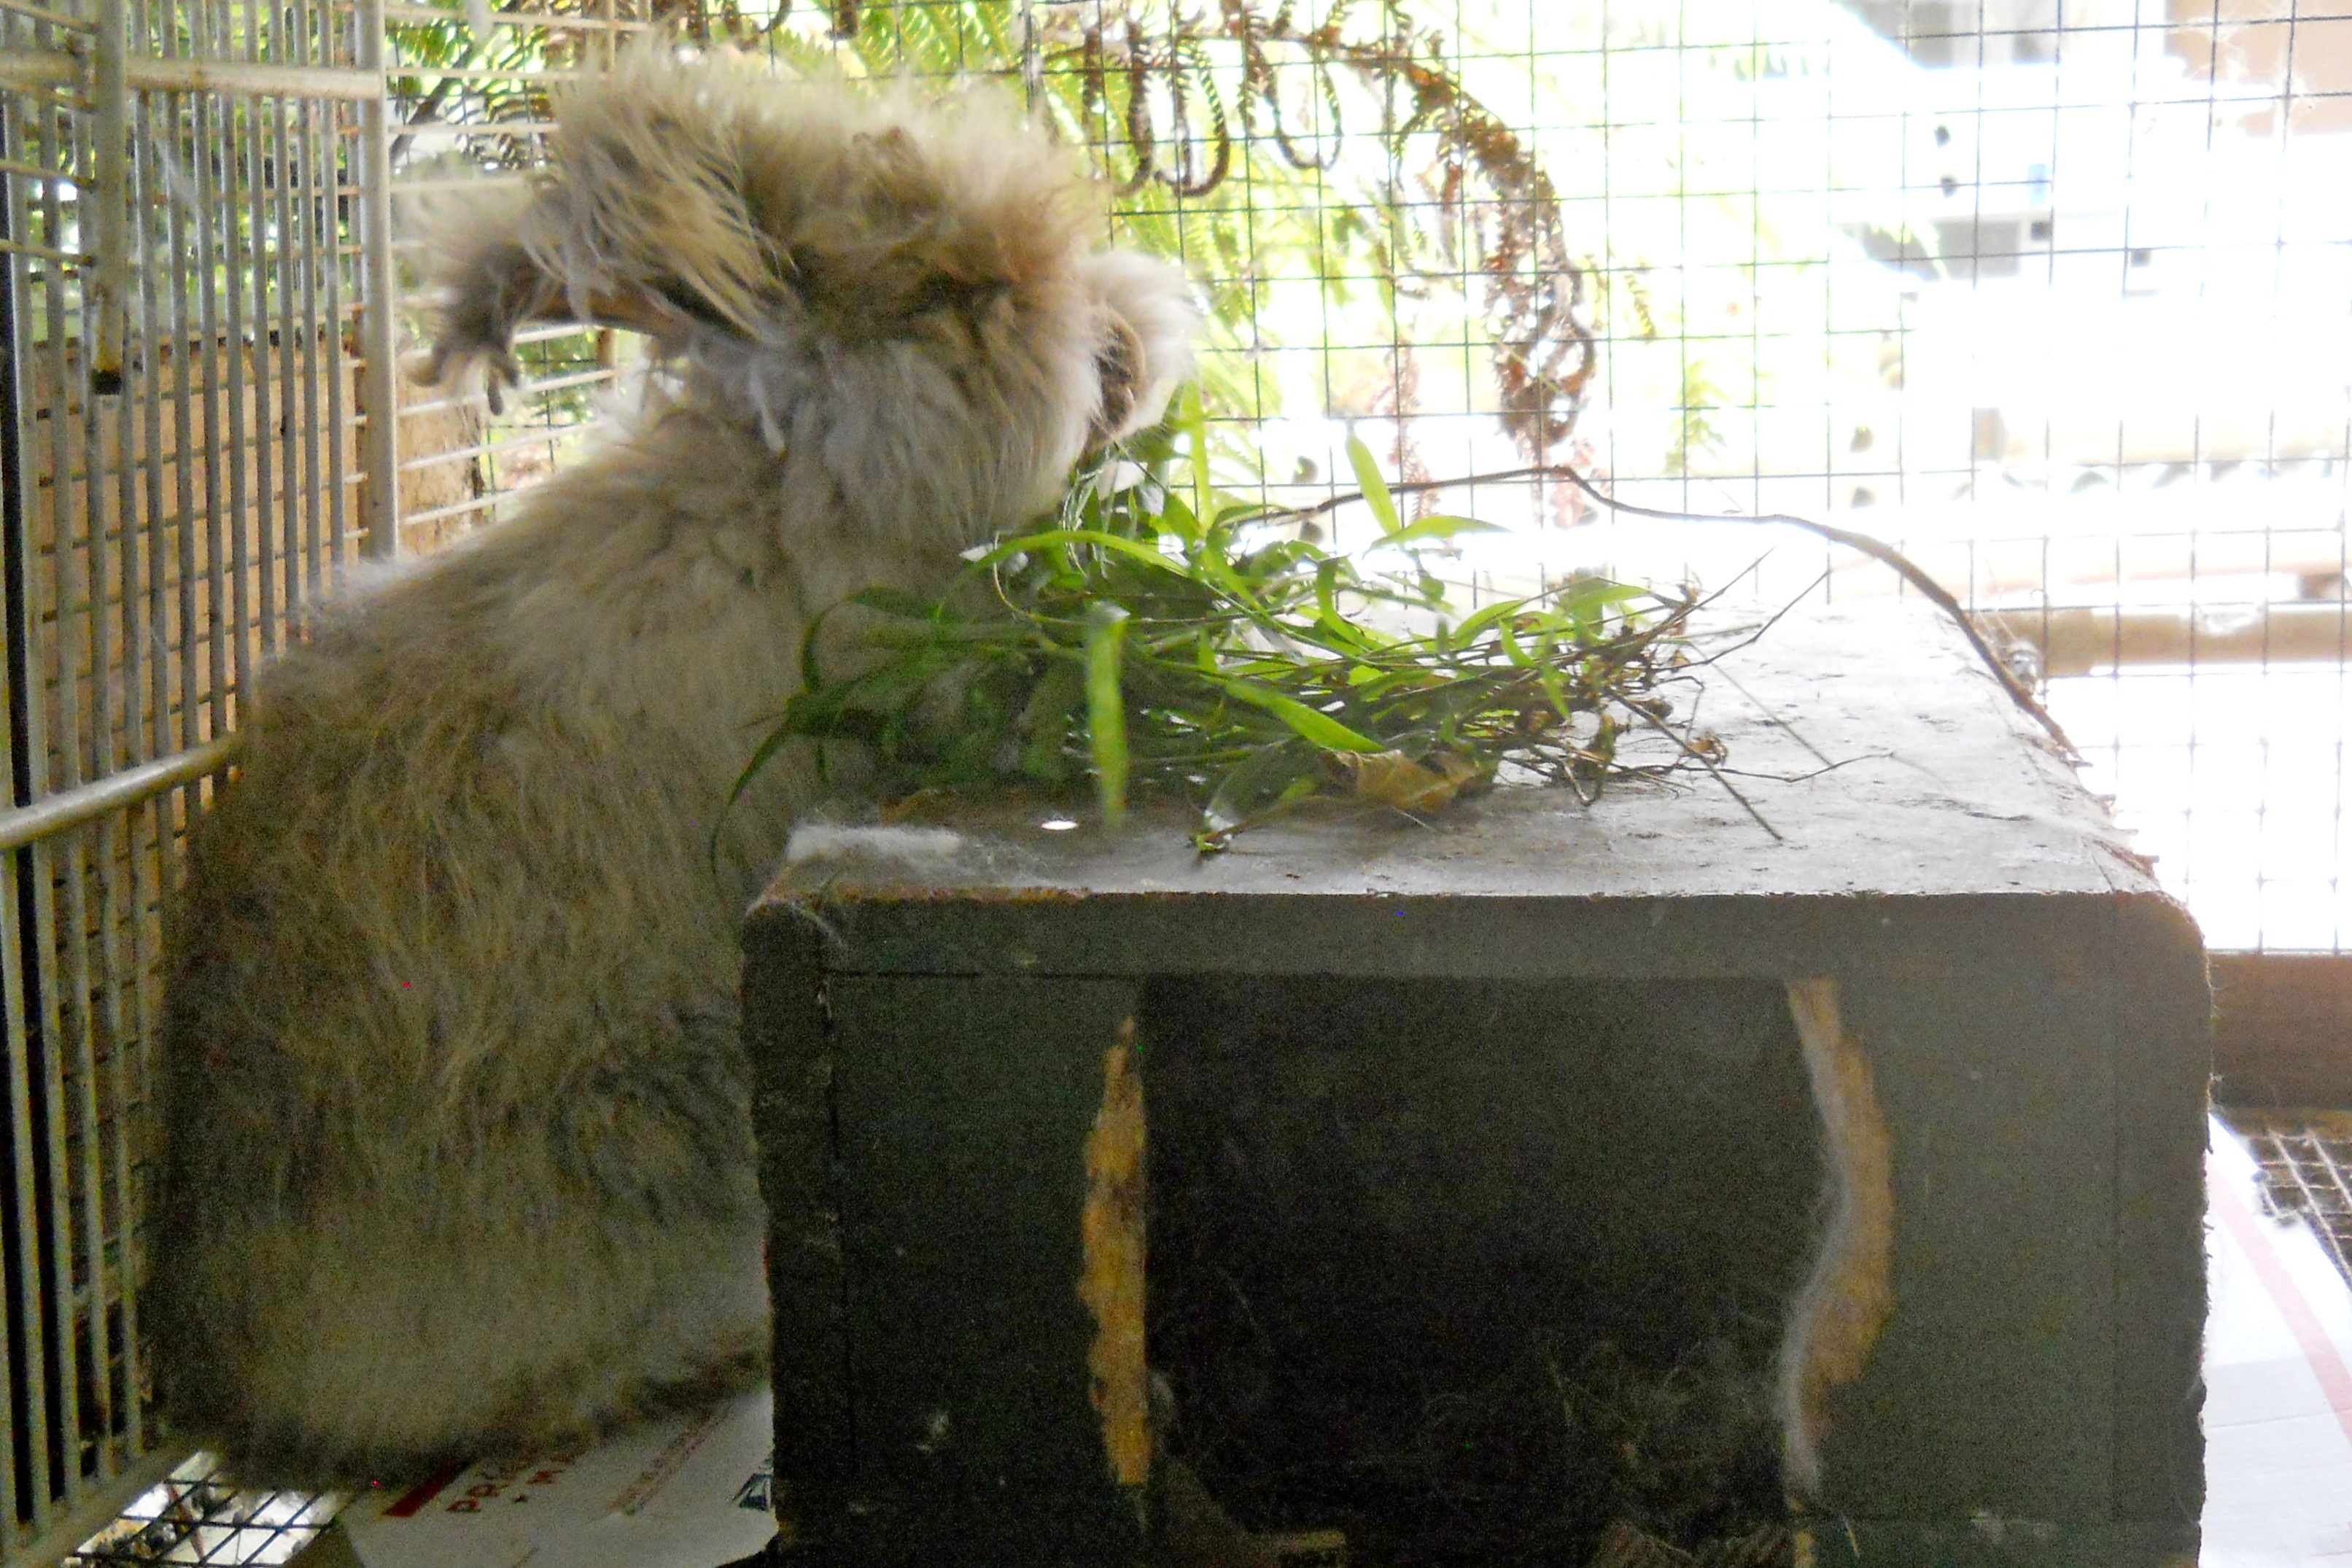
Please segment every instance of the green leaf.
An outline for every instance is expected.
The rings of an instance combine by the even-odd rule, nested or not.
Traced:
[[[1336,601],[1336,590],[1339,563],[1337,560],[1326,559],[1318,563],[1315,588],[1318,613],[1321,618],[1335,625],[1341,622]]]
[[[1512,665],[1523,668],[1529,668],[1533,661],[1519,643],[1507,621],[1499,621],[1496,626],[1499,639],[1507,658]]]
[[[1368,738],[1338,721],[1272,689],[1254,682],[1225,677],[1213,677],[1218,685],[1232,695],[1274,714],[1302,738],[1325,750],[1336,752],[1375,752],[1386,749],[1381,742]]]
[[[1124,820],[1130,761],[1121,687],[1121,657],[1129,612],[1108,600],[1096,600],[1087,606],[1085,621],[1086,686],[1088,715],[1089,746],[1098,800],[1106,825],[1115,826]]]
[[[1161,503],[1151,515],[1157,526],[1149,531],[1171,533],[1187,545],[1194,543],[1202,538],[1203,531],[1193,508],[1172,491],[1161,491]]]
[[[1222,837],[1244,825],[1270,803],[1285,796],[1301,778],[1313,782],[1314,754],[1291,742],[1276,742],[1259,746],[1225,774],[1201,816],[1202,836]]]
[[[1401,521],[1393,498],[1369,449],[1360,438],[1350,435],[1347,442],[1347,451],[1365,500],[1385,536],[1393,536],[1401,531]]]
[[[756,777],[785,745],[807,736],[786,723],[780,723],[759,744],[738,775],[714,821],[707,844],[707,852],[712,875],[717,876],[719,868],[719,845],[727,819]]]
[[[1447,539],[1467,533],[1496,533],[1509,531],[1501,526],[1467,518],[1444,514],[1432,514],[1388,533],[1382,542],[1391,545],[1414,542],[1428,539]]]
[[[1086,529],[1056,529],[1015,538],[996,546],[975,563],[983,568],[997,564],[1019,554],[1039,552],[1057,547],[1090,546],[1114,552],[1137,562],[1180,577],[1199,577],[1187,560],[1168,555],[1152,545],[1105,531]]]
[[[1193,490],[1192,513],[1197,517],[1213,517],[1217,510],[1212,487],[1207,425],[1199,383],[1195,381],[1186,383],[1179,400],[1179,426],[1189,437],[1189,455]]]
[[[1028,737],[1023,752],[1023,772],[1029,776],[1049,785],[1062,783],[1067,773],[1065,747],[1070,721],[1086,697],[1086,671],[1076,662],[1057,658],[1037,682],[1018,722]]]
[[[909,619],[929,620],[941,617],[943,607],[938,601],[893,587],[875,586],[861,591],[848,598],[847,604]]]

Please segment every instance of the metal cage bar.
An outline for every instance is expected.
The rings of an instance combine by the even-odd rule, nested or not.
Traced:
[[[535,331],[527,351],[549,365],[515,421],[495,425],[476,398],[404,390],[399,362],[425,303],[406,274],[396,190],[436,182],[403,169],[397,149],[481,143],[506,158],[537,145],[530,125],[475,115],[486,90],[530,95],[612,68],[620,37],[653,27],[617,0],[574,14],[499,11],[500,37],[562,40],[544,68],[409,58],[401,30],[445,28],[462,12],[370,0],[0,0],[0,329],[5,331],[6,731],[0,741],[12,794],[0,805],[0,1002],[8,1013],[0,1106],[0,1258],[10,1375],[0,1437],[0,1563],[52,1559],[102,1520],[125,1487],[155,1487],[174,1458],[153,1422],[135,1289],[144,1252],[163,903],[181,836],[236,755],[239,693],[358,553],[390,556],[461,532],[495,510],[585,412],[583,395],[614,374],[578,331]],[[317,1527],[326,1505],[246,1497],[191,1470],[108,1552],[148,1551],[163,1527],[224,1553]],[[426,82],[425,98],[393,98],[394,79]]]

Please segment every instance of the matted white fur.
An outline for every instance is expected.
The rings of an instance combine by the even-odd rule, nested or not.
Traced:
[[[572,1443],[667,1404],[706,1398],[761,1375],[768,1331],[744,1064],[738,1041],[734,923],[820,780],[807,755],[778,755],[712,837],[739,770],[798,683],[811,618],[867,585],[931,591],[961,567],[959,552],[1049,500],[1087,443],[1154,417],[1188,364],[1195,318],[1182,278],[1160,262],[1092,249],[1101,216],[1074,160],[995,95],[973,90],[939,102],[646,54],[560,104],[552,170],[520,201],[488,197],[447,231],[436,373],[510,375],[516,327],[572,310],[657,332],[662,367],[588,459],[528,497],[511,520],[341,605],[248,694],[245,767],[197,829],[173,918],[165,1036],[167,1146],[148,1305],[176,1433],[222,1450],[243,1480],[316,1486],[367,1481],[450,1458]]]
[[[784,858],[788,865],[836,861],[848,862],[920,863],[951,858],[962,848],[966,840],[953,830],[940,827],[857,826],[813,821],[795,827],[788,842]]]

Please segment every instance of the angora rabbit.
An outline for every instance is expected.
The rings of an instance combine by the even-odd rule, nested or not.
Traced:
[[[709,836],[761,728],[796,689],[811,617],[867,585],[938,589],[968,547],[1050,502],[1085,447],[1155,417],[1189,363],[1196,319],[1181,275],[1140,256],[1091,248],[1103,217],[1074,158],[986,91],[938,102],[645,55],[561,104],[551,174],[452,232],[436,371],[479,361],[510,377],[512,331],[530,318],[579,314],[656,333],[661,368],[596,454],[529,496],[516,516],[326,616],[249,695],[244,768],[195,832],[169,959],[167,1152],[150,1298],[171,1420],[252,1480],[318,1485],[380,1479],[453,1458],[573,1443],[643,1414],[756,1380],[766,1360],[762,1231],[738,1028],[736,921],[818,783],[812,760],[780,756],[725,821],[714,875]]]

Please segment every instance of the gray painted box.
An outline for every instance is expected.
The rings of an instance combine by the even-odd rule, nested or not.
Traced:
[[[1195,857],[1181,814],[1144,815],[1121,833],[1045,830],[1039,809],[992,805],[910,833],[812,835],[749,920],[745,995],[772,1235],[780,1507],[813,1559],[1121,1563],[1145,1554],[1145,1482],[1119,1384],[1131,1369],[1102,1285],[1106,1226],[1122,1199],[1102,1143],[1141,994],[1159,976],[1483,983],[1756,981],[1791,988],[1834,1184],[1813,1288],[1792,1302],[1787,1399],[1795,1447],[1815,1449],[1814,1562],[2192,1564],[2202,1491],[2199,1363],[2208,986],[2196,930],[1950,629],[1916,609],[1795,614],[1703,676],[1702,721],[1721,735],[1762,825],[1702,776],[1676,789],[1614,791],[1589,807],[1559,792],[1504,789],[1419,823],[1365,811],[1315,812],[1243,835],[1223,856]]]

